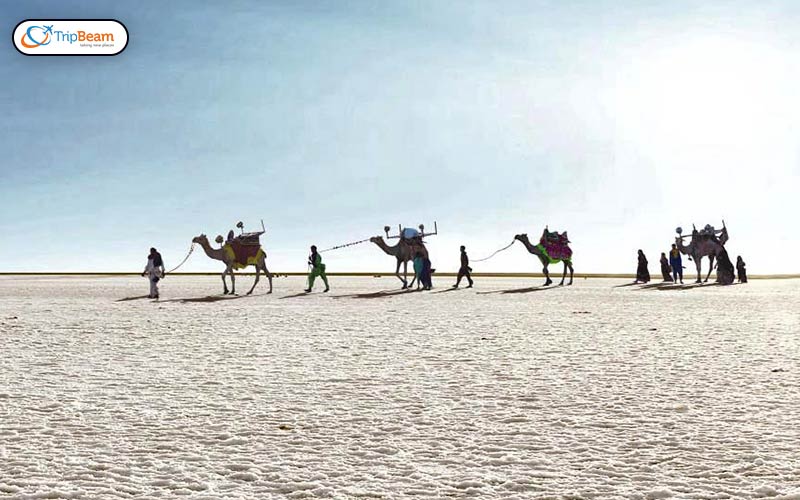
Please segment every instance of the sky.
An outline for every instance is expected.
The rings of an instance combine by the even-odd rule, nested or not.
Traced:
[[[185,257],[194,236],[225,234],[239,221],[255,231],[263,218],[267,231],[262,239],[271,271],[303,271],[310,243],[324,248],[381,234],[384,226],[438,225],[440,234],[427,239],[434,268],[456,271],[461,243],[474,261],[507,245],[518,232],[539,236],[543,228],[570,232],[576,272],[635,272],[637,248],[645,251],[656,274],[658,257],[673,242],[676,227],[728,224],[730,255],[743,255],[751,274],[799,272],[800,235],[796,230],[800,173],[800,3],[793,1],[385,1],[323,1],[131,2],[0,0],[0,19],[8,34],[24,19],[113,18],[125,23],[131,38],[125,51],[116,57],[25,57],[15,50],[9,37],[0,46],[0,233],[0,271],[139,271],[151,246],[159,248],[169,268]],[[329,271],[390,271],[395,260],[367,243],[323,254]],[[473,268],[477,271],[539,272],[539,261],[518,244]],[[221,271],[220,264],[197,252],[181,271]]]

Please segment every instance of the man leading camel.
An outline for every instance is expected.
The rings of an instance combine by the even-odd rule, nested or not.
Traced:
[[[472,288],[473,284],[473,281],[471,277],[471,269],[469,266],[469,259],[466,252],[465,247],[463,244],[460,248],[461,254],[461,266],[458,272],[457,281],[453,288],[458,288],[462,278],[466,277],[469,284],[466,288]]]
[[[308,262],[311,267],[311,270],[308,276],[308,288],[304,291],[309,294],[312,290],[315,279],[318,275],[322,279],[325,285],[324,292],[328,292],[330,289],[325,271],[326,267],[322,262],[321,257],[317,251],[317,247],[313,245],[310,247],[311,253],[308,258]]]
[[[157,284],[165,275],[163,260],[160,254],[155,248],[151,248],[147,264],[141,276],[147,275],[150,283],[150,291],[148,298],[159,299],[159,292]]]

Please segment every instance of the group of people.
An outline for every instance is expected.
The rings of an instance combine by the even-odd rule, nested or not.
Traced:
[[[166,276],[162,256],[155,248],[151,248],[147,258],[147,263],[142,275],[148,277],[150,285],[150,290],[148,298],[159,298],[158,282]],[[313,289],[315,280],[318,276],[326,286],[323,292],[329,292],[330,288],[326,273],[326,265],[322,262],[322,258],[315,245],[311,245],[308,260],[309,272],[307,278],[307,287],[304,291],[309,294]],[[430,290],[432,286],[432,275],[434,271],[431,267],[431,260],[419,250],[413,260],[414,271],[418,289]],[[461,264],[456,283],[452,288],[458,288],[463,278],[467,278],[469,289],[474,285],[471,276],[471,269],[465,246],[461,245],[460,249],[461,253]]]
[[[676,244],[672,244],[668,258],[665,252],[661,252],[660,265],[662,277],[664,282],[671,282],[683,284],[683,269],[681,253]],[[648,260],[643,252],[640,248],[638,251],[638,262],[635,283],[646,283],[651,280],[648,268]],[[747,283],[746,265],[741,256],[737,256],[736,269],[739,283]],[[729,261],[725,262],[727,255],[724,251],[724,258],[721,254],[718,260],[718,266],[732,266]]]
[[[436,270],[432,269],[430,258],[421,251],[416,251],[413,262],[415,277],[411,284],[412,287],[415,279],[417,283],[417,289],[432,290],[432,274]],[[311,253],[308,258],[309,272],[307,279],[308,285],[304,292],[309,293],[313,290],[314,283],[317,277],[321,278],[325,286],[324,292],[328,292],[330,289],[326,274],[326,267],[315,245],[310,246]],[[474,283],[471,274],[472,269],[469,265],[469,260],[465,246],[461,245],[460,250],[461,253],[460,262],[461,263],[456,282],[452,288],[459,288],[462,279],[466,278],[468,282],[467,288],[472,288]]]

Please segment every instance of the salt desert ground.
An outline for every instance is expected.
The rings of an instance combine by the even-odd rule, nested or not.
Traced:
[[[304,288],[302,278],[276,278],[274,295],[265,296],[266,282],[251,297],[222,298],[219,277],[166,277],[160,302],[135,298],[147,294],[146,279],[129,277],[30,277],[0,277],[0,498],[194,498],[198,499],[475,497],[480,498],[800,498],[800,282],[796,280],[754,280],[746,285],[677,289],[618,287],[624,280],[578,279],[572,288],[526,289],[540,279],[478,279],[476,289],[449,291],[450,278],[434,278],[434,292],[381,294],[398,286],[395,278],[332,278],[330,294],[295,295]],[[243,292],[252,278],[242,278],[237,283]]]

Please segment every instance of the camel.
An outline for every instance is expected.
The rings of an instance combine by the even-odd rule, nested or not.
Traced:
[[[401,238],[397,245],[393,246],[389,246],[381,236],[371,237],[370,241],[375,244],[387,254],[395,257],[397,264],[395,274],[403,284],[403,289],[408,288],[407,273],[407,266],[409,261],[413,261],[414,256],[417,251],[421,251],[426,258],[428,254],[424,244],[414,244],[408,240]],[[399,271],[402,263],[404,270],[403,278],[401,277]],[[414,280],[418,279],[415,272]]]
[[[689,245],[684,245],[682,236],[676,237],[676,243],[677,247],[682,254],[689,256],[690,260],[694,260],[697,271],[697,279],[695,283],[707,282],[711,273],[714,268],[714,263],[715,259],[724,248],[724,244],[728,239],[727,229],[723,225],[723,229],[718,239],[707,236],[700,235],[695,228],[693,232]],[[708,257],[709,261],[709,270],[705,280],[701,280],[701,261],[703,257]]]
[[[515,240],[519,240],[525,246],[529,253],[537,256],[543,265],[543,274],[545,275],[546,279],[544,286],[549,286],[552,282],[549,275],[548,267],[551,262],[551,259],[543,253],[539,246],[531,244],[527,234],[519,234],[514,237]],[[572,286],[574,270],[570,259],[563,259],[564,269],[560,285],[563,285],[568,268],[570,272],[570,280],[568,284]],[[557,263],[561,259],[552,259],[552,263]]]
[[[233,271],[234,267],[247,267],[236,263],[223,248],[212,248],[205,233],[193,238],[192,242],[200,245],[203,249],[208,257],[221,261],[227,266],[221,275],[223,281],[224,289],[223,294],[228,294],[235,295],[235,280]],[[267,268],[265,261],[266,256],[260,246],[256,262],[252,264],[256,269],[255,281],[246,295],[251,295],[260,278],[260,272],[263,271],[269,282],[269,290],[267,293],[272,294],[272,275]],[[230,275],[232,286],[229,293],[225,277],[226,275]]]

